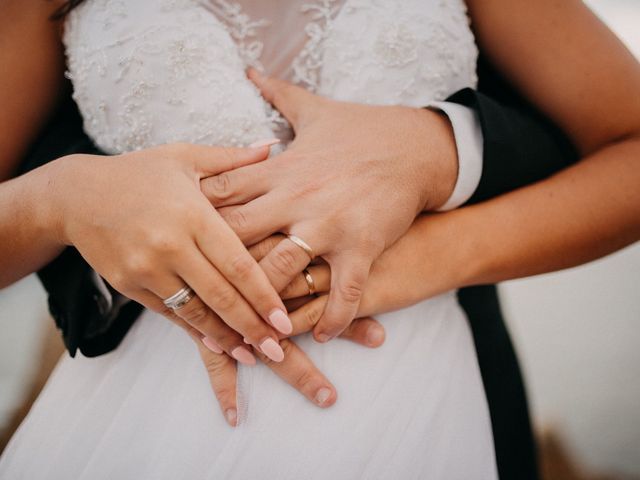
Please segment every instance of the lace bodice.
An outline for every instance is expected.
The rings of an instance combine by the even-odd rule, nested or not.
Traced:
[[[281,117],[264,102],[243,71],[250,65],[301,85],[326,97],[365,103],[421,106],[443,98],[461,88],[475,86],[477,50],[469,25],[463,0],[285,0],[274,2],[255,0],[88,0],[70,14],[66,22],[64,39],[68,61],[68,72],[88,135],[106,152],[119,153],[177,141],[218,145],[244,145],[275,134],[286,137]]]

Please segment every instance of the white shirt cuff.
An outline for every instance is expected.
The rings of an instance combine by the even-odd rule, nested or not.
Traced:
[[[458,173],[456,183],[450,197],[437,211],[447,211],[457,208],[469,200],[476,190],[481,178],[483,166],[483,137],[479,119],[477,113],[472,109],[458,104],[447,102],[434,102],[428,106],[441,111],[447,115],[452,125],[456,144],[458,160]]]

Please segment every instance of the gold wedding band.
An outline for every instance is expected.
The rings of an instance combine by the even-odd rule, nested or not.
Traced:
[[[288,233],[287,238],[307,253],[311,260],[315,260],[315,255],[312,248],[303,240],[295,235],[289,234]]]
[[[309,295],[313,295],[316,293],[316,289],[314,280],[311,274],[308,269],[304,269],[303,272],[302,272],[308,287],[309,291]]]

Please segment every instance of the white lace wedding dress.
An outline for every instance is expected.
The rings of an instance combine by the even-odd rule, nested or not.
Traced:
[[[334,407],[321,411],[263,366],[239,368],[240,427],[233,429],[222,418],[193,342],[179,329],[152,312],[145,312],[116,351],[96,359],[64,357],[0,461],[1,479],[342,479],[401,478],[482,480],[497,478],[489,414],[469,328],[453,292],[380,317],[388,332],[385,345],[374,351],[340,340],[319,346],[308,336],[299,337],[299,344],[336,385],[340,397]],[[88,0],[67,18],[65,33],[69,72],[87,132],[103,150],[115,153],[176,141],[223,145],[242,145],[288,132],[281,118],[266,106],[243,72],[248,64],[332,98],[367,103],[421,106],[476,83],[475,66],[477,52],[462,0],[280,0],[276,1],[156,0]]]

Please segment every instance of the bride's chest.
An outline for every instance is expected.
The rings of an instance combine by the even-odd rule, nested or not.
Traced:
[[[244,65],[257,66],[272,75],[284,78],[326,95],[353,100],[379,102],[377,91],[380,86],[403,102],[415,87],[437,98],[475,81],[475,64],[477,53],[463,0],[115,0],[86,0],[85,4],[74,13],[67,24],[66,42],[68,50],[81,50],[80,58],[103,72],[107,66],[100,62],[113,53],[120,58],[116,67],[108,66],[117,79],[126,76],[135,64],[142,65],[153,75],[171,75],[179,81],[181,75],[199,75],[203,80],[236,63],[237,56]],[[154,56],[162,56],[162,69],[148,60]],[[223,60],[217,65],[207,65],[207,60],[213,58]],[[351,96],[364,89],[368,93],[355,99]]]

